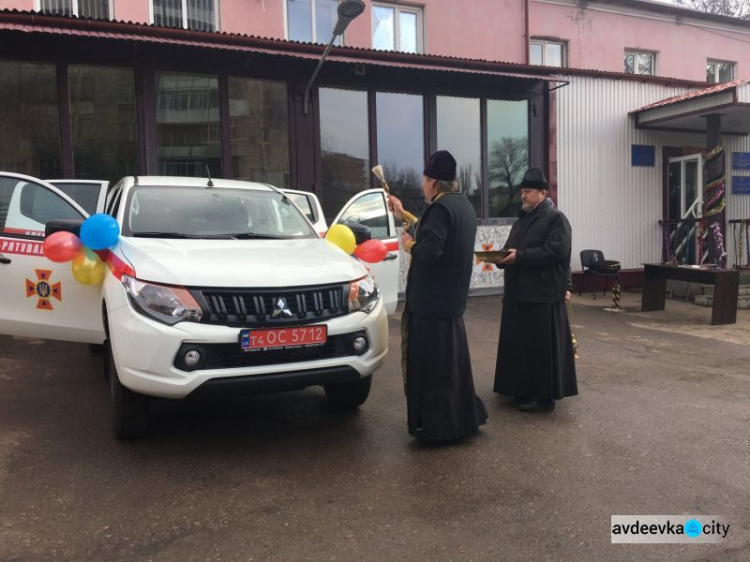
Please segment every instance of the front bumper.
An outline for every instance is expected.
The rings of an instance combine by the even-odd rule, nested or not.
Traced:
[[[184,398],[206,383],[213,387],[235,384],[240,387],[261,392],[302,388],[306,386],[359,378],[369,376],[383,364],[388,350],[388,336],[387,315],[381,299],[371,314],[354,313],[326,321],[329,340],[345,341],[349,334],[357,332],[364,333],[368,342],[368,350],[362,355],[337,353],[333,356],[318,358],[300,357],[298,352],[289,349],[289,362],[284,361],[283,352],[273,351],[277,356],[271,364],[251,365],[242,360],[242,353],[231,352],[232,361],[213,363],[221,368],[206,368],[189,372],[178,368],[177,354],[184,344],[204,345],[208,348],[222,350],[222,357],[227,355],[227,349],[239,348],[239,328],[186,322],[168,326],[149,319],[129,306],[120,307],[109,313],[110,340],[116,368],[122,384],[137,393],[168,398]]]

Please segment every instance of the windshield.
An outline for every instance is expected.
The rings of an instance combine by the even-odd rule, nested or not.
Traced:
[[[190,187],[175,187],[141,186],[132,189],[124,218],[123,235],[139,237],[168,238],[203,238],[282,239],[318,237],[307,220],[283,193],[253,189]]]

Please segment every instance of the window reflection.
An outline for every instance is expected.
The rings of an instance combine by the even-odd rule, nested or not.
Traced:
[[[529,157],[528,124],[528,101],[488,100],[487,107],[489,160],[488,160],[489,186],[489,217],[515,217],[521,207],[519,186],[522,178],[528,167]]]
[[[135,89],[132,69],[100,66],[70,65],[69,70],[70,118],[74,165],[74,177],[78,179],[91,179],[115,181],[124,176],[136,174],[138,169]]]
[[[479,218],[481,215],[481,196],[482,186],[480,120],[480,106],[479,99],[437,96],[437,149],[450,151],[456,159],[458,167],[457,179],[460,185],[460,191],[468,196]]]
[[[0,60],[0,119],[4,134],[0,136],[0,169],[17,171],[34,176],[48,178],[61,176],[61,154],[56,70],[54,65]]]
[[[424,122],[423,97],[419,95],[377,92],[376,97],[378,152],[379,163],[383,166],[385,177],[394,195],[401,199],[405,208],[414,214],[421,215],[425,207],[424,198],[421,187],[422,173],[425,161],[424,148]]]
[[[221,177],[221,143],[218,88],[217,77],[192,74],[157,73],[156,78],[157,102],[157,145],[160,174],[171,176],[205,176],[210,171],[211,177]]]
[[[367,92],[327,88],[321,88],[319,92],[322,171],[321,201],[325,217],[333,218],[345,203],[356,193],[369,187],[369,177],[370,173],[367,98]]]
[[[232,178],[269,183],[278,187],[289,187],[289,148],[287,91],[285,83],[261,80],[234,78],[230,77],[228,81],[232,160]]]

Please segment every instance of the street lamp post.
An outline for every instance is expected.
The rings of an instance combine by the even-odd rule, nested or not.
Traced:
[[[303,114],[307,115],[309,111],[309,98],[312,85],[324,62],[336,38],[342,34],[351,21],[360,15],[364,10],[365,6],[363,0],[343,0],[338,6],[337,10],[338,16],[338,20],[328,43],[319,62],[304,91],[303,108]]]

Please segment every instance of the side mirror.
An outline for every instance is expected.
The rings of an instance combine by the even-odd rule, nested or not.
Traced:
[[[84,220],[82,219],[56,219],[48,221],[45,227],[45,236],[49,236],[54,233],[60,231],[65,231],[70,232],[80,237],[80,228]]]

